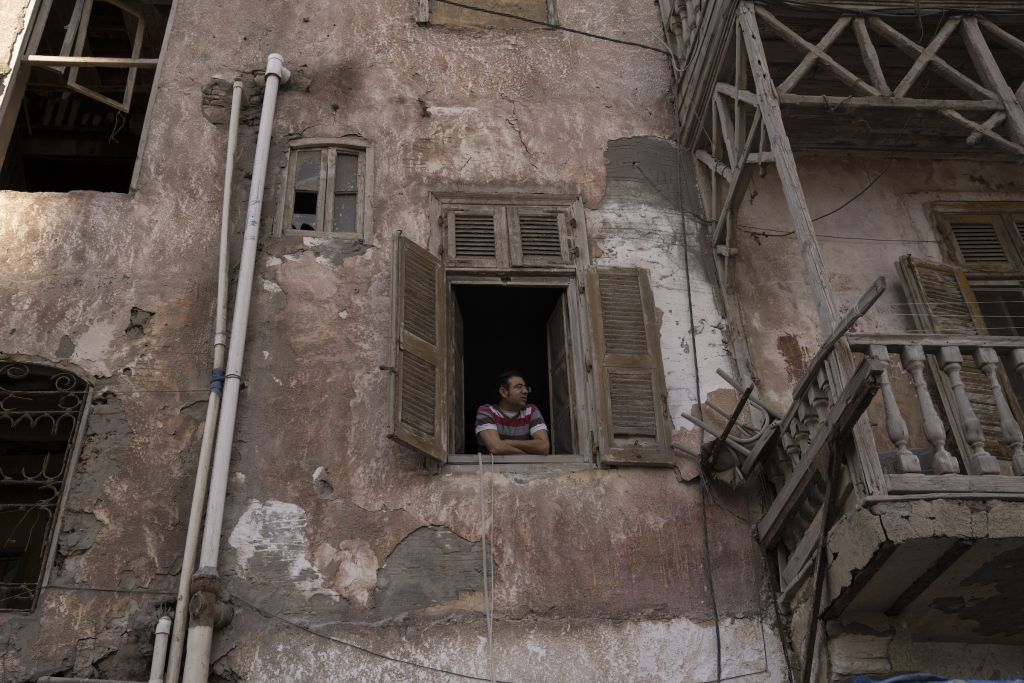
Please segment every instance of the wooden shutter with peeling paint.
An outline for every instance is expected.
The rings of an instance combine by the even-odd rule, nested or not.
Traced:
[[[600,460],[603,465],[675,465],[670,444],[670,421],[654,303],[647,270],[633,268],[593,267],[587,270],[587,291],[594,343],[594,372],[596,377]]]
[[[445,312],[444,271],[438,259],[399,233],[395,238],[393,291],[394,363],[391,385],[390,436],[400,442],[442,462],[446,461],[447,374],[444,367],[445,354]]]
[[[470,206],[451,205],[446,207],[445,218],[447,237],[447,262],[454,266],[467,266],[491,268],[508,268],[509,258],[509,249],[504,207],[483,205]]]
[[[953,261],[972,271],[992,271],[1019,270],[1023,265],[1014,242],[1013,232],[1015,226],[1008,223],[1015,218],[999,213],[940,213],[938,217],[940,228]]]
[[[576,250],[572,244],[569,226],[570,217],[564,211],[531,207],[509,207],[509,247],[513,266],[550,266],[569,265],[573,263]]]
[[[963,268],[921,260],[905,255],[898,261],[897,265],[916,326],[922,332],[958,335],[987,335],[981,312]],[[983,428],[986,450],[999,459],[1010,459],[1011,453],[1002,440],[999,414],[987,378],[976,365],[973,357],[965,355],[961,375],[972,406]],[[961,427],[963,423],[947,379],[933,358],[929,363],[933,376],[938,378],[937,386],[947,415],[955,416],[951,425],[961,454],[971,453]],[[1016,400],[1009,394],[1007,400],[1014,406]],[[1003,387],[1010,386],[1004,376]]]

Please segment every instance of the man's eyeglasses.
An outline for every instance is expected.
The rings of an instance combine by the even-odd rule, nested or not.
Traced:
[[[524,390],[528,393],[532,393],[532,387],[522,384],[517,384],[510,387],[511,390]]]

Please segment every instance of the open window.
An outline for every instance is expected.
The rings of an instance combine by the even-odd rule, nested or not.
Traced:
[[[2,361],[0,365],[0,511],[0,535],[5,541],[0,551],[0,610],[26,611],[33,608],[52,552],[53,540],[65,491],[65,483],[81,434],[84,409],[88,401],[89,385],[79,377],[65,371],[40,365]]]
[[[670,424],[653,299],[647,272],[636,268],[600,268],[586,265],[585,237],[572,205],[502,198],[469,202],[463,196],[447,203],[439,197],[435,213],[441,232],[436,241],[444,261],[399,235],[396,239],[394,287],[395,340],[392,385],[391,436],[441,462],[456,464],[477,462],[474,420],[477,406],[496,401],[495,379],[503,370],[518,369],[532,387],[530,401],[539,407],[549,428],[552,450],[548,456],[522,455],[493,456],[504,463],[597,463],[605,465],[671,465]],[[524,216],[541,218],[536,234],[520,227],[518,240],[508,225],[524,225]]]
[[[42,0],[29,28],[0,104],[0,189],[60,192],[78,190],[126,192],[130,189],[171,7],[171,0]]]

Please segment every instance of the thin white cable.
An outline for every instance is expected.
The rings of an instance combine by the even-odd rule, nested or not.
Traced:
[[[492,634],[490,590],[488,579],[487,534],[487,525],[488,521],[486,515],[484,485],[484,475],[482,455],[478,449],[479,494],[480,516],[480,530],[482,557],[482,568],[484,591],[484,602],[487,625],[488,665],[488,673],[490,680],[494,682],[494,666],[493,657]]]
[[[493,640],[494,598],[494,578],[495,574],[494,567],[493,539],[494,521],[494,454],[490,453],[491,458],[489,482],[490,494],[490,505],[489,522],[491,533],[491,550],[489,554],[489,570],[490,584],[488,594],[489,598],[487,615],[488,643],[491,683],[495,683],[495,674]]]

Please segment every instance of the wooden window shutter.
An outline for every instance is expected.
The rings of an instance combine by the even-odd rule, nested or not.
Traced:
[[[600,458],[605,465],[675,465],[670,443],[670,421],[667,409],[667,398],[653,297],[647,270],[632,268],[591,267],[587,269],[587,292],[594,343],[594,371],[596,376]]]
[[[394,367],[391,384],[390,436],[402,443],[442,462],[446,460],[446,429],[447,374],[443,365],[446,357],[444,271],[438,259],[399,233],[395,238],[393,291]]]
[[[508,267],[508,237],[503,206],[481,206],[448,206],[445,214],[447,261],[452,265],[458,266],[497,267]]]
[[[1002,215],[996,214],[971,214],[953,213],[940,215],[940,223],[955,261],[968,268],[982,269],[995,267],[1004,269],[1010,265],[1018,265],[1010,235],[1004,230]]]
[[[569,227],[569,218],[564,211],[525,207],[509,207],[509,236],[510,250],[513,266],[538,266],[567,265],[573,263],[576,251],[572,242]]]
[[[920,260],[905,254],[898,262],[897,266],[916,326],[920,332],[956,335],[987,335],[980,311],[963,268]],[[983,428],[986,450],[997,458],[1010,459],[1012,453],[1002,441],[999,415],[987,378],[976,365],[973,357],[965,355],[961,375],[972,406]],[[937,384],[947,415],[955,416],[951,423],[961,454],[971,452],[961,428],[962,421],[946,377],[933,359],[929,359],[933,377],[938,378]],[[1012,406],[1016,399],[1008,395],[1007,400]],[[1004,376],[1003,387],[1010,386]]]

